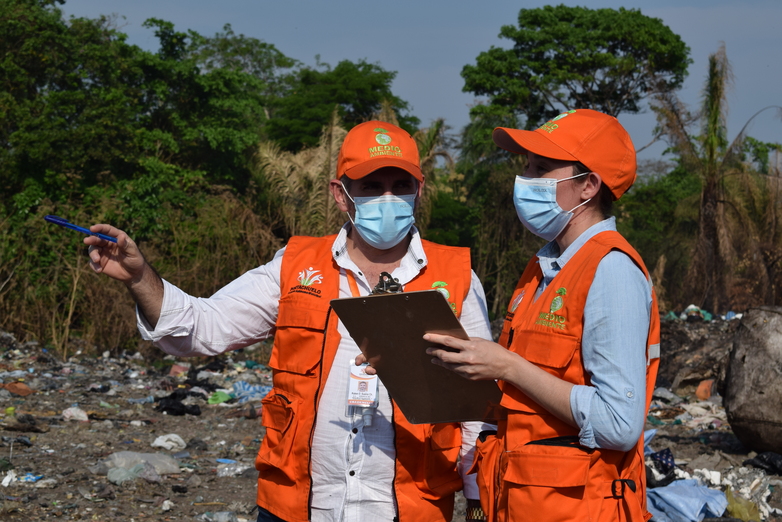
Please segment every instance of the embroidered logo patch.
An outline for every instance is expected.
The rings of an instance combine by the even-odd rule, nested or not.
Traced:
[[[312,286],[316,284],[322,284],[323,275],[318,272],[322,271],[313,269],[313,267],[308,268],[299,272],[297,279],[300,284],[292,287],[289,289],[289,293],[299,292],[300,293],[304,293],[318,297],[321,297],[321,291]]]
[[[566,294],[566,288],[559,288],[556,293],[559,294],[553,298],[550,307],[550,313],[554,313],[560,310],[564,306],[563,298]]]
[[[300,284],[306,286],[310,286],[314,284],[321,284],[323,277],[320,273],[319,275],[320,270],[313,270],[313,267],[308,267],[310,268],[301,271],[298,275],[298,280]]]
[[[567,292],[565,288],[561,287],[556,292],[557,295],[552,299],[550,306],[550,313],[541,312],[539,317],[535,324],[550,328],[561,330],[565,331],[566,321],[566,317],[555,313],[563,308],[564,304],[563,299]]]
[[[542,130],[548,133],[550,133],[559,128],[559,124],[553,123],[571,114],[576,112],[576,110],[570,110],[560,114],[554,118],[548,121],[539,127],[539,130]]]
[[[513,300],[508,310],[508,312],[514,313],[517,308],[523,299],[525,295],[526,290],[522,290]]]
[[[446,289],[447,283],[442,281],[437,281],[432,284],[432,289],[436,289],[439,292],[448,300],[450,299],[450,292]],[[455,303],[449,301],[449,304],[454,314],[457,314]]]
[[[379,133],[375,137],[376,142],[381,145],[388,145],[392,141],[391,137],[386,134],[388,131],[382,128],[377,128],[373,130]]]

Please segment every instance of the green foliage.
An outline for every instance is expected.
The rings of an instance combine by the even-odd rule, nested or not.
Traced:
[[[772,170],[770,167],[771,155],[775,153],[776,164],[774,170],[780,171],[779,159],[782,154],[782,144],[769,142],[763,142],[752,137],[747,136],[743,143],[742,160],[751,162],[757,171],[762,174],[770,174]]]
[[[649,94],[678,88],[686,75],[689,50],[682,40],[658,19],[645,16],[638,10],[593,9],[561,5],[519,10],[518,27],[510,25],[503,26],[499,36],[513,41],[513,47],[509,49],[494,47],[478,56],[475,64],[463,67],[464,91],[489,97],[490,104],[526,117],[525,128],[532,129],[566,109],[592,108],[615,116],[624,112],[635,113],[639,111],[641,100]],[[480,112],[485,110],[479,107],[473,110]]]
[[[291,90],[296,75],[290,71],[301,64],[297,61],[284,55],[273,45],[254,38],[235,34],[230,24],[226,24],[223,31],[210,38],[193,35],[193,43],[189,52],[201,70],[207,72],[223,69],[247,73],[261,81],[260,89],[268,117],[273,101],[284,96]]]
[[[74,19],[67,25],[52,2],[28,0],[1,0],[0,6],[0,82],[3,86],[0,98],[0,169],[4,172],[0,189],[12,193],[20,191],[25,180],[32,178],[46,187],[56,186],[60,198],[66,198],[83,187],[95,183],[100,174],[108,169],[114,172],[127,173],[127,159],[133,156],[135,128],[126,124],[137,114],[140,71],[133,62],[137,49],[124,43],[124,38],[108,28],[107,19],[92,20]]]
[[[455,246],[471,246],[473,230],[471,223],[473,217],[470,208],[452,191],[439,190],[435,197],[432,206],[430,220],[425,233],[426,239],[437,243]]]
[[[682,292],[690,263],[690,254],[698,228],[697,206],[701,188],[700,179],[679,165],[659,177],[637,181],[630,191],[614,204],[614,210],[617,217],[617,228],[637,250],[650,270],[658,269],[654,280],[661,303],[661,310],[676,308],[681,309],[689,304],[688,295]]]
[[[355,62],[344,60],[333,67],[321,62],[316,68],[305,67],[299,70],[297,79],[291,92],[279,99],[273,108],[274,117],[268,122],[268,136],[286,150],[296,151],[317,145],[321,129],[329,124],[333,111],[337,106],[339,116],[348,129],[364,121],[371,119],[374,114],[380,111],[383,101],[388,100],[398,115],[409,110],[409,105],[391,92],[391,85],[396,73],[362,60]],[[410,115],[404,115],[399,118],[399,125],[412,134],[420,120]]]

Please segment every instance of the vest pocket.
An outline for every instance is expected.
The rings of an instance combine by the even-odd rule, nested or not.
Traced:
[[[577,349],[580,345],[580,339],[565,334],[553,332],[544,332],[529,330],[517,331],[514,336],[521,349],[515,351],[534,364],[559,369],[566,367],[571,361]]]
[[[419,477],[423,477],[423,484],[419,483],[419,489],[423,498],[430,499],[438,499],[457,491],[462,488],[462,482],[456,467],[456,463],[461,446],[461,433],[458,425],[445,423],[432,425],[431,434],[429,438],[429,444],[425,446],[425,457],[419,461]]]
[[[303,375],[311,373],[320,362],[321,352],[321,347],[324,341],[324,331],[326,327],[329,307],[318,307],[303,301],[300,296],[293,297],[287,296],[281,299],[276,325],[274,346],[268,365],[275,370]],[[309,349],[296,349],[299,347],[306,347]]]
[[[265,468],[270,467],[280,471],[292,481],[297,477],[294,468],[297,459],[289,458],[296,436],[296,428],[298,423],[296,417],[302,402],[300,398],[274,387],[269,394],[261,401],[263,406],[261,424],[267,429],[258,454],[256,467],[262,474]]]
[[[531,444],[523,446],[520,450],[504,453],[502,460],[504,488],[507,488],[507,507],[510,520],[523,520],[532,513],[537,513],[536,518],[561,521],[578,520],[589,520],[589,508],[585,503],[585,489],[588,481],[591,457],[582,450],[567,446]]]

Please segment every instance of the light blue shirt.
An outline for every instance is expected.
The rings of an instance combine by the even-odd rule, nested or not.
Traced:
[[[585,303],[582,342],[582,355],[584,367],[591,380],[591,386],[577,385],[573,387],[570,396],[570,405],[574,418],[580,429],[580,443],[585,446],[628,451],[636,444],[643,430],[646,414],[645,394],[647,357],[646,350],[652,302],[651,285],[637,265],[625,253],[614,251],[606,255],[599,264]],[[615,218],[611,217],[587,229],[561,255],[556,241],[549,243],[538,252],[539,263],[543,274],[543,279],[535,295],[535,300],[580,248],[595,235],[603,231],[616,230]]]

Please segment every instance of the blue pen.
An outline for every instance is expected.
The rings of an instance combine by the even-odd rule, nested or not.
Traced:
[[[44,219],[48,222],[56,224],[63,227],[89,235],[98,237],[111,242],[117,243],[117,238],[99,233],[95,233],[86,228],[75,225],[63,218],[53,215],[47,215]]]

